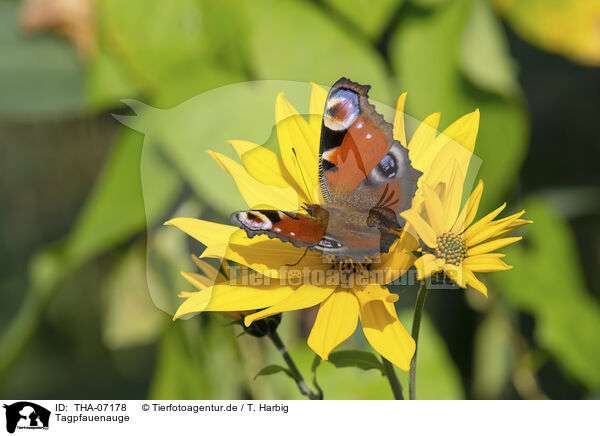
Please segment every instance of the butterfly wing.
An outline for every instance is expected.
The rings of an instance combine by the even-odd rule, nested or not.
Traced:
[[[235,212],[231,215],[230,220],[233,224],[243,229],[250,238],[257,235],[266,235],[271,239],[276,238],[286,242],[290,242],[297,247],[314,247],[318,245],[325,235],[326,223],[321,219],[310,215],[291,212],[286,212],[274,210],[252,210],[248,211]]]
[[[417,187],[417,180],[421,173],[412,167],[408,154],[408,150],[393,138],[393,129],[368,101],[368,91],[371,87],[358,84],[343,77],[336,82],[330,90],[326,102],[322,124],[320,148],[319,177],[323,198],[329,203],[342,203],[359,210],[368,210],[379,207],[391,209],[396,214],[409,208]]]

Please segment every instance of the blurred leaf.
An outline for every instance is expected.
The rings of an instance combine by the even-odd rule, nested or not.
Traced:
[[[97,112],[117,106],[119,101],[124,98],[135,98],[140,92],[141,86],[132,75],[127,73],[119,62],[118,58],[103,46],[99,44],[94,51],[88,63],[88,72],[86,78],[86,106]]]
[[[398,8],[405,0],[384,0],[376,2],[367,2],[359,0],[324,0],[325,3],[355,26],[366,35],[369,39],[374,41],[378,39],[388,23]],[[342,20],[341,25],[346,25]]]
[[[529,42],[547,51],[560,54],[580,63],[588,65],[600,65],[600,33],[598,29],[598,23],[600,19],[600,3],[596,0],[580,0],[576,1],[568,0],[494,0],[496,7],[518,34]]]
[[[417,371],[417,399],[464,399],[464,394],[460,374],[457,367],[452,359],[444,341],[435,328],[435,326],[429,317],[425,315],[422,319],[419,337]],[[407,309],[399,313],[399,318],[404,326],[412,325],[413,310]],[[400,371],[398,375],[403,387],[408,387],[408,372]],[[434,298],[433,294],[430,298]]]
[[[379,359],[372,353],[364,351],[354,350],[345,350],[343,351],[334,352],[329,355],[328,361],[338,368],[349,367],[355,367],[364,370],[376,369],[380,371],[383,376],[385,374],[383,365]]]
[[[164,326],[164,316],[152,302],[146,284],[146,271],[145,252],[140,245],[130,248],[124,258],[119,261],[103,285],[104,302],[102,328],[104,342],[109,348],[114,349],[124,348],[153,342]]]
[[[372,84],[372,96],[387,104],[392,103],[383,59],[363,41],[354,34],[331,21],[317,6],[310,3],[286,0],[259,0],[246,3],[246,11],[250,28],[249,41],[254,71],[263,79],[282,78],[307,82],[313,81],[330,87],[337,79],[344,76],[361,83]]]
[[[201,37],[201,17],[199,3],[195,0],[174,0],[168,3],[154,0],[132,0],[125,2],[117,0],[101,0],[96,7],[98,30],[101,42],[109,49],[118,56],[121,63],[150,90],[162,86],[162,80],[167,79],[172,72],[186,66],[190,61],[202,55],[204,42]]]
[[[210,398],[210,387],[208,378],[202,364],[198,358],[195,349],[190,348],[185,332],[185,326],[180,323],[169,323],[164,332],[160,344],[155,372],[151,382],[149,395],[149,399],[175,400]]]
[[[282,372],[292,379],[294,379],[293,375],[292,374],[289,369],[278,365],[268,365],[262,369],[255,375],[254,380],[260,376],[263,376],[275,374]]]
[[[498,399],[509,381],[511,365],[511,326],[506,314],[497,303],[490,304],[492,309],[477,328],[474,345],[474,394],[476,398],[485,399]]]
[[[501,24],[496,18],[487,0],[474,0],[472,9],[464,31],[462,37],[460,53],[460,62],[464,72],[472,81],[483,89],[493,91],[510,96],[518,93],[519,86],[516,80],[515,65],[509,54],[508,43],[504,34]]]
[[[175,0],[167,4],[160,0],[134,0],[123,3],[117,0],[101,0],[97,6],[98,38],[98,50],[92,62],[88,92],[88,102],[94,109],[100,109],[124,98],[135,98],[141,91],[152,99],[153,103],[163,107],[169,107],[207,90],[245,79],[244,44],[245,38],[235,37],[243,29],[240,8],[231,4],[229,9],[223,1],[217,6],[208,1],[188,0]]]
[[[409,93],[407,100],[408,114],[421,119],[434,112],[442,111],[441,130],[463,115],[479,108],[481,112],[479,131],[475,152],[483,161],[479,176],[485,180],[485,194],[482,199],[481,209],[495,208],[509,186],[513,184],[525,152],[528,130],[528,121],[521,103],[503,96],[479,89],[465,79],[460,63],[462,50],[465,46],[464,33],[473,9],[473,2],[468,0],[457,0],[440,6],[427,12],[407,8],[400,25],[390,41],[392,62],[399,76],[398,84]],[[496,59],[501,56],[508,58],[508,53],[498,39],[489,38],[487,50],[491,51]],[[495,66],[480,64],[476,76],[487,80],[497,74],[486,70]],[[497,64],[510,62],[496,60]]]
[[[571,229],[547,204],[535,197],[530,197],[524,204],[527,213],[535,222],[527,228],[526,244],[516,244],[504,249],[509,263],[516,266],[512,270],[496,274],[494,278],[502,285],[502,291],[512,304],[521,309],[534,315],[536,322],[535,335],[539,344],[550,352],[565,372],[573,376],[581,383],[597,390],[600,386],[600,350],[597,334],[600,330],[600,306],[595,298],[587,291],[585,282],[579,261],[577,248]]]
[[[181,271],[195,271],[196,267],[193,262],[190,255],[189,236],[183,232],[164,226],[159,226],[155,229],[148,229],[147,250],[145,254],[146,264],[147,291],[155,307],[173,316],[182,299],[176,296],[180,290],[195,290],[185,278],[181,275]],[[200,216],[200,208],[189,200],[173,211],[173,216]],[[153,196],[150,190],[149,199]]]
[[[104,250],[109,248],[145,228],[147,219],[151,224],[171,205],[181,187],[181,183],[174,171],[163,163],[157,155],[144,154],[144,166],[153,175],[151,181],[153,198],[145,204],[142,195],[140,173],[140,163],[142,151],[139,134],[125,129],[120,135],[107,162],[72,231],[68,238],[68,254],[74,258],[88,259]]]
[[[447,2],[449,0],[411,0],[413,4],[417,5],[424,8],[433,8],[441,5]]]
[[[66,39],[47,35],[28,37],[24,36],[18,26],[20,2],[4,1],[0,3],[0,45],[2,49],[2,60],[0,64],[0,117],[7,119],[51,119],[80,114],[83,108],[83,70],[77,59],[75,50]]]

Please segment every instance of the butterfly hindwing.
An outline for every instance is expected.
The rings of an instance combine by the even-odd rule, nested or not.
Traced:
[[[254,236],[264,234],[271,238],[278,238],[285,242],[290,242],[297,247],[312,247],[318,244],[322,240],[325,233],[325,225],[316,218],[309,215],[292,212],[285,212],[274,210],[253,210],[247,211],[236,212],[231,215],[230,219],[232,223],[243,229],[250,238]]]

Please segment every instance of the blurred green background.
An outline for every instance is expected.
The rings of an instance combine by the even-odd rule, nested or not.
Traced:
[[[327,87],[341,76],[372,85],[372,97],[392,107],[401,92],[408,91],[407,112],[418,119],[442,111],[441,130],[462,115],[479,107],[482,117],[475,153],[484,160],[480,173],[486,184],[482,213],[507,200],[511,210],[527,208],[527,218],[534,220],[521,244],[503,250],[514,270],[485,276],[490,296],[487,300],[472,291],[432,291],[426,305],[428,316],[421,330],[418,381],[420,398],[561,399],[600,398],[600,225],[600,2],[593,0],[386,0],[375,3],[352,0],[277,1],[121,0],[0,0],[0,396],[4,398],[174,399],[301,398],[292,382],[281,374],[252,379],[264,365],[282,363],[271,343],[247,336],[213,313],[174,322],[152,302],[148,288],[160,288],[166,305],[174,304],[176,292],[191,288],[178,278],[165,282],[163,278],[189,266],[189,253],[201,250],[186,237],[158,231],[165,220],[183,214],[224,222],[234,202],[215,202],[214,179],[207,180],[209,160],[177,158],[172,145],[194,146],[175,133],[152,143],[160,161],[141,154],[145,136],[119,123],[110,114],[133,114],[121,100],[133,98],[162,109],[171,108],[199,94],[228,84],[261,79],[312,81]],[[386,379],[375,371],[341,368],[324,361],[317,371],[327,399],[392,398]],[[279,331],[306,377],[313,357],[305,341],[316,313],[309,310],[285,315]],[[399,316],[408,327],[416,289],[400,288]],[[142,167],[160,182],[143,195],[140,161],[155,162]],[[360,332],[339,348],[369,349]],[[291,102],[297,106],[308,105],[308,94]],[[217,150],[224,143],[203,145]]]

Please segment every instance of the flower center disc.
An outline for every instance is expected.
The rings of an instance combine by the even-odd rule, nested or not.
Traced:
[[[435,256],[444,260],[447,264],[460,265],[462,261],[466,256],[467,248],[461,236],[453,233],[445,233],[441,236],[438,236],[436,242],[437,242],[437,246],[435,250]]]

